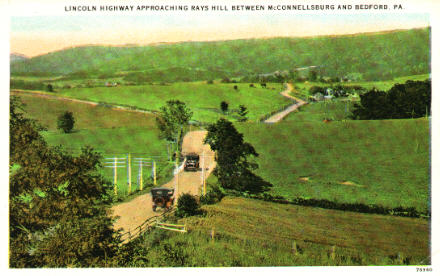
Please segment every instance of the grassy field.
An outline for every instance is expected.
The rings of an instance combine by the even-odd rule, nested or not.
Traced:
[[[284,121],[306,122],[307,121],[317,122],[325,120],[325,119],[334,121],[338,121],[350,119],[349,117],[354,106],[355,102],[347,100],[346,101],[335,100],[331,101],[311,102],[308,105],[302,106],[294,112],[285,117]]]
[[[326,123],[320,122],[281,122],[273,125],[246,123],[238,125],[239,131],[244,133],[245,140],[251,143],[260,155],[256,160],[260,167],[256,173],[274,184],[272,193],[290,198],[299,196],[349,203],[378,204],[387,207],[414,207],[421,211],[429,209],[430,165],[430,145],[429,124],[426,118],[421,119],[369,121],[346,121]]]
[[[42,133],[48,144],[53,146],[62,145],[64,149],[73,154],[79,153],[81,148],[87,145],[92,146],[96,151],[101,152],[104,158],[126,158],[129,152],[133,161],[132,168],[132,191],[139,189],[138,179],[139,168],[133,158],[149,157],[156,162],[157,170],[158,184],[165,183],[171,178],[172,164],[168,162],[167,142],[158,138],[159,133],[155,123],[155,115],[117,110],[101,106],[93,106],[85,104],[46,98],[31,95],[19,94],[22,102],[26,104],[25,109],[30,117],[39,121],[43,125],[49,130]],[[66,134],[56,129],[57,117],[67,110],[73,112],[75,120],[75,127],[72,133]],[[127,179],[127,168],[118,168],[118,190],[122,196],[128,193]],[[152,183],[151,176],[151,167],[143,167],[144,185]],[[102,172],[109,180],[113,180],[113,173],[111,168],[102,168]]]
[[[104,87],[92,88],[70,89],[62,90],[57,94],[74,98],[100,102],[123,104],[151,110],[157,110],[169,100],[176,99],[183,101],[194,113],[193,120],[205,122],[213,122],[222,117],[235,121],[237,117],[235,112],[241,103],[249,109],[248,118],[254,121],[260,117],[289,103],[290,101],[279,94],[283,89],[282,84],[269,84],[267,89],[259,87],[252,88],[247,84],[208,84],[201,82],[195,83],[176,83],[169,85],[153,85],[112,87],[110,88]],[[229,103],[229,113],[223,114],[220,109],[220,102],[225,101]],[[238,90],[234,90],[234,85],[238,85]]]
[[[177,223],[186,223],[190,232],[184,235],[157,229],[134,242],[135,254],[128,256],[130,266],[293,266],[360,265],[380,265],[429,264],[429,224],[427,220],[363,214],[316,208],[277,204],[249,199],[226,197],[219,204],[202,207],[207,212],[205,216],[182,219]],[[214,238],[210,235],[214,229]],[[296,245],[296,252],[294,248],[294,241]]]

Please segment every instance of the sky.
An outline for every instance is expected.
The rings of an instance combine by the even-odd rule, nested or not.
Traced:
[[[275,16],[268,14],[225,14],[217,13],[192,16],[184,14],[142,16],[138,15],[110,15],[42,16],[12,17],[10,25],[10,47],[12,53],[19,53],[31,57],[66,48],[84,45],[118,45],[131,44],[144,45],[161,42],[204,41],[288,36],[293,37],[339,34],[343,34],[424,27],[429,25],[429,14],[329,14],[325,15],[315,14],[311,15],[282,13]]]

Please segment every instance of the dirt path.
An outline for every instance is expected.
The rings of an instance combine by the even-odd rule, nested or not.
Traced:
[[[121,217],[114,223],[114,228],[117,229],[123,228],[123,232],[132,230],[144,222],[145,220],[158,214],[163,211],[155,212],[152,211],[152,201],[151,194],[144,194],[146,195],[139,196],[128,202],[116,205],[112,207],[113,215]],[[202,168],[203,160],[203,152],[205,157],[204,161],[205,173],[205,179],[209,176],[216,164],[214,160],[214,152],[212,152],[209,145],[204,145],[203,140],[207,133],[207,131],[191,131],[184,138],[182,148],[182,152],[186,153],[193,152],[197,153],[201,156],[200,163],[200,168]],[[186,193],[190,193],[194,195],[198,195],[202,185],[202,171],[200,170],[196,172],[189,172],[181,171],[169,182],[162,187],[175,188],[178,194]],[[178,180],[177,190],[175,185],[177,176]]]
[[[290,113],[297,109],[301,106],[306,104],[308,103],[300,99],[290,95],[289,93],[293,91],[294,89],[292,85],[293,84],[287,83],[287,87],[286,90],[282,91],[281,94],[285,97],[292,99],[296,101],[296,103],[290,106],[284,110],[275,114],[264,121],[266,123],[275,123],[280,121],[286,116]]]
[[[28,90],[24,90],[14,89],[10,91],[11,93],[16,95],[23,94],[29,94],[35,96],[44,98],[55,99],[64,101],[68,101],[86,104],[93,106],[97,106],[101,103],[86,100],[82,100],[63,96],[61,96],[51,93],[42,91]],[[154,112],[149,111],[132,108],[117,105],[113,104],[109,104],[105,103],[104,105],[115,110],[121,110],[130,112],[145,113],[151,114]]]

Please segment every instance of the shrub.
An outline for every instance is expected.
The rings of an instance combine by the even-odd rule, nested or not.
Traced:
[[[65,134],[66,133],[70,133],[72,130],[74,126],[75,121],[73,115],[73,113],[69,111],[65,111],[63,114],[58,117],[57,126],[57,128],[63,130]]]
[[[196,198],[192,195],[188,193],[185,193],[180,196],[178,200],[177,207],[176,216],[181,217],[186,217],[196,215],[200,212],[199,207],[200,209],[200,206]]]
[[[206,195],[202,195],[200,198],[200,203],[205,204],[214,204],[221,201],[221,200],[225,195],[221,189],[217,186],[212,186],[211,190],[206,193]]]
[[[226,101],[222,101],[220,105],[220,107],[223,113],[227,112],[228,110],[229,105]]]

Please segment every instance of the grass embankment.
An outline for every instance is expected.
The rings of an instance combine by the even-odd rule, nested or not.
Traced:
[[[278,93],[283,90],[282,84],[268,84],[268,88],[254,87],[256,88],[249,87],[249,84],[224,84],[218,83],[212,84],[208,84],[201,82],[193,83],[176,83],[168,85],[152,85],[112,87],[110,88],[105,87],[72,89],[61,90],[57,94],[74,98],[93,101],[128,105],[150,110],[159,110],[168,100],[177,99],[183,101],[194,113],[193,120],[204,122],[214,122],[221,117],[225,117],[230,120],[237,121],[237,115],[234,111],[238,110],[239,105],[244,105],[248,108],[249,112],[247,116],[250,120],[254,121],[264,115],[291,102]],[[220,104],[223,100],[229,103],[229,111],[224,115],[220,109]],[[237,90],[233,89],[235,85],[239,86]]]
[[[186,223],[190,231],[188,234],[171,233],[158,229],[136,240],[133,244],[137,254],[142,257],[130,256],[129,266],[303,266],[326,265],[376,265],[429,264],[429,224],[426,220],[365,214],[270,203],[257,200],[226,197],[219,204],[202,207],[206,212],[206,216],[183,219],[178,223]],[[210,237],[214,229],[214,240]],[[296,243],[296,252],[293,248]]]
[[[139,188],[138,178],[139,168],[134,158],[149,157],[157,162],[157,169],[158,185],[167,182],[171,175],[173,165],[167,161],[167,146],[165,141],[159,139],[154,115],[127,111],[115,110],[110,108],[54,99],[42,98],[38,96],[25,94],[18,94],[22,100],[26,104],[25,109],[29,116],[37,120],[49,130],[42,133],[48,144],[53,146],[60,145],[69,152],[76,154],[80,152],[81,148],[87,145],[92,147],[106,158],[116,157],[121,158],[126,158],[128,153],[131,153],[132,163],[132,192]],[[57,117],[67,110],[73,112],[75,120],[74,132],[66,134],[57,129]],[[118,168],[118,191],[121,196],[126,195],[128,190],[127,181],[127,168]],[[144,187],[153,182],[150,178],[151,172],[151,167],[143,167]],[[113,182],[113,173],[111,168],[103,168],[102,172],[109,180]],[[126,166],[126,164],[119,164],[119,166]]]
[[[422,119],[335,122],[328,123],[318,122],[282,122],[272,125],[247,123],[238,125],[239,131],[244,133],[245,140],[251,143],[260,155],[256,160],[260,168],[255,172],[259,175],[273,183],[272,193],[288,198],[303,197],[349,203],[375,204],[387,207],[413,207],[422,212],[429,210],[430,165],[429,158],[430,139],[429,134],[429,123],[427,119]]]

